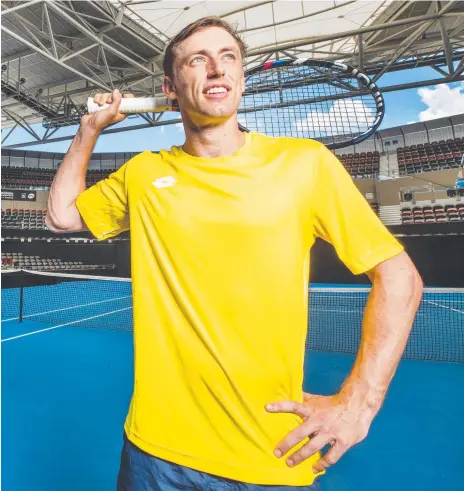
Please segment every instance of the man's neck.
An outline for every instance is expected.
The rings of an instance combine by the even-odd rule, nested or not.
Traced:
[[[190,155],[205,158],[215,158],[234,154],[244,145],[245,139],[244,133],[239,130],[237,122],[234,118],[232,118],[220,125],[201,128],[193,128],[188,125],[184,125],[186,136],[186,141],[183,146],[183,150]]]

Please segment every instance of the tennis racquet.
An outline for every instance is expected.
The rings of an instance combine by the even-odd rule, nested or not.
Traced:
[[[238,112],[239,127],[244,131],[254,131],[277,137],[282,136],[320,140],[330,149],[342,148],[365,140],[379,128],[385,113],[384,99],[378,87],[368,76],[357,69],[342,63],[308,59],[288,59],[272,61],[252,68],[245,72],[245,89]],[[133,113],[179,111],[178,105],[166,97],[154,98],[129,98],[121,100],[120,113]],[[88,112],[93,113],[109,106],[100,106],[93,102],[93,98],[88,99]]]

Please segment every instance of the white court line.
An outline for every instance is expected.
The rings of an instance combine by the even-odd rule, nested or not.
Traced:
[[[463,310],[455,309],[451,307],[439,304],[439,303],[429,300],[424,300],[424,302],[426,302],[442,308],[454,311],[460,313],[464,314],[464,312]]]
[[[123,299],[132,297],[132,295],[128,295],[130,296],[126,296],[109,299],[101,301],[84,304],[58,309],[26,315],[27,316],[23,316],[23,318],[28,318],[40,315],[68,310],[76,308],[85,307],[92,305],[94,305],[112,301]],[[3,322],[1,323],[20,319],[18,318],[20,317],[14,317],[16,318],[11,318],[3,320],[0,321]]]
[[[1,340],[2,343],[8,341],[32,335],[51,330],[85,321],[116,313],[125,310],[132,309],[132,306],[110,312],[93,316],[83,319],[66,323],[60,325],[54,326],[40,330],[4,339]]]

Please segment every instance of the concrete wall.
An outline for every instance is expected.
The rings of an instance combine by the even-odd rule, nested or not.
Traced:
[[[416,174],[415,177],[410,176],[392,180],[379,181],[376,186],[379,205],[385,206],[398,205],[401,200],[401,191],[411,190],[416,192],[416,200],[424,200],[441,199],[447,198],[446,189],[432,193],[431,192],[422,194],[431,182],[431,187],[440,188],[439,184],[447,188],[451,188],[455,186],[457,174],[457,169],[446,170]]]
[[[412,236],[399,238],[418,270],[426,287],[464,287],[464,263],[463,259],[464,243],[464,235],[442,235],[440,236]],[[371,284],[366,275],[353,275],[338,257],[332,245],[318,239],[312,249],[311,258],[311,283],[347,284]]]

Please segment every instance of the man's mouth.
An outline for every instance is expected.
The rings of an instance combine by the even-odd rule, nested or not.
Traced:
[[[227,94],[231,89],[231,87],[226,85],[214,85],[204,89],[203,93],[208,95],[223,94]]]

